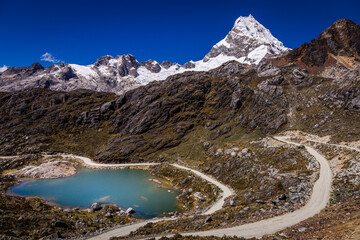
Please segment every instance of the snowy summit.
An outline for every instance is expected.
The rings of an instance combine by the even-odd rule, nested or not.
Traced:
[[[247,17],[240,17],[236,20],[232,29],[225,38],[215,45],[207,55],[205,56],[204,61],[210,60],[212,58],[216,58],[233,57],[237,61],[248,64],[257,64],[265,57],[270,57],[284,53],[288,48],[284,47],[283,43],[281,42],[272,35],[270,31],[261,24],[251,15]]]
[[[113,92],[119,94],[139,86],[157,80],[163,80],[172,75],[189,71],[207,71],[216,68],[229,61],[237,61],[244,64],[258,64],[262,59],[277,56],[282,54],[288,49],[251,15],[247,17],[239,17],[235,22],[234,26],[224,39],[214,45],[210,51],[202,60],[196,61],[190,61],[182,65],[165,61],[161,64],[153,60],[150,60],[140,63],[130,54],[113,57],[108,55],[100,58],[96,63],[89,65],[66,64],[54,65],[44,69],[40,64],[31,66],[31,71],[27,71],[27,68],[10,68],[4,67],[0,68],[0,91],[8,91],[21,90],[25,88],[43,87],[58,90],[69,91],[81,88],[99,91]]]

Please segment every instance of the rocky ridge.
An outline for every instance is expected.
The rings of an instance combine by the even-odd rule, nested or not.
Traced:
[[[34,88],[44,88],[59,91],[69,91],[79,89],[86,89],[98,91],[111,92],[119,94],[157,80],[163,80],[170,76],[188,71],[207,71],[216,68],[229,61],[235,61],[247,64],[257,64],[264,58],[272,57],[280,55],[287,50],[280,41],[271,35],[270,31],[258,22],[251,15],[248,17],[241,17],[237,19],[232,30],[228,34],[225,39],[216,44],[206,56],[201,60],[195,62],[191,61],[182,65],[165,61],[161,64],[153,60],[150,60],[140,63],[130,54],[113,57],[108,55],[98,59],[96,63],[89,65],[65,64],[53,65],[44,69],[38,62],[29,67],[13,68],[2,67],[0,71],[0,91],[10,92]]]
[[[321,73],[325,77],[340,77],[340,75],[344,75],[348,70],[355,70],[359,71],[360,61],[360,26],[352,21],[345,19],[340,19],[333,24],[319,35],[317,39],[313,39],[309,43],[305,43],[298,48],[292,50],[286,55],[274,61],[275,64],[294,63],[315,74]]]

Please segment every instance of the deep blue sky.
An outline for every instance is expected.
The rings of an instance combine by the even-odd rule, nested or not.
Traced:
[[[40,1],[36,0],[0,0],[0,65],[15,66],[27,66],[35,62],[39,62],[45,66],[50,64],[40,60],[41,55],[48,52],[58,59],[67,63],[90,64],[100,57],[108,54],[113,56],[130,53],[140,61],[151,59],[161,62],[165,60],[182,64],[190,60],[199,60],[210,50],[212,46],[224,37],[232,27],[235,20],[240,16],[247,16],[251,14],[266,27],[287,47],[294,48],[317,37],[322,31],[339,18],[348,18],[360,24],[360,1],[356,0],[326,1],[261,1],[221,0],[217,1],[207,0],[184,0],[178,1],[136,0],[117,1],[103,0],[99,1],[83,0]]]

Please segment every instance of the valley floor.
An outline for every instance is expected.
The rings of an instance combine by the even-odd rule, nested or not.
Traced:
[[[333,164],[330,169],[329,161],[322,156],[331,153],[324,154],[324,152],[319,150],[319,146],[310,146],[311,142],[350,150],[360,152],[357,146],[342,144],[328,143],[327,139],[316,138],[311,136],[306,135],[306,138],[297,134],[287,133],[288,135],[274,138],[278,141],[293,145],[301,146],[301,144],[306,144],[305,148],[320,164],[320,174],[314,185],[310,198],[303,207],[292,212],[255,222],[227,228],[214,229],[205,231],[194,231],[181,233],[183,237],[166,234],[161,235],[177,239],[186,238],[193,239],[212,236],[214,239],[221,238],[225,235],[237,238],[246,238],[261,237],[264,239],[294,239],[315,238],[338,239],[358,239],[360,230],[360,214],[357,210],[360,205],[359,196],[355,196],[328,207],[333,179]],[[220,189],[222,193],[220,198],[210,207],[201,214],[210,215],[223,208],[225,199],[233,195],[234,191],[229,187],[225,185],[213,178],[196,170],[176,164],[170,164],[174,167],[191,172],[214,185]],[[132,223],[107,231],[89,239],[109,239],[112,237],[127,238],[126,236],[149,223],[176,220],[176,216],[171,218],[155,219]],[[96,168],[116,168],[149,165],[154,167],[158,163],[145,163],[111,164],[95,163],[91,159],[79,156],[65,154],[61,157],[81,160],[86,166]],[[144,238],[144,236],[137,236],[137,238]]]

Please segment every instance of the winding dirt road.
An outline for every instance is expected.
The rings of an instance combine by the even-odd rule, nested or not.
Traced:
[[[170,164],[173,166],[177,168],[192,172],[200,177],[220,188],[221,192],[220,198],[215,201],[213,205],[208,209],[202,213],[202,215],[206,215],[211,214],[221,209],[223,205],[226,198],[234,194],[234,191],[229,187],[225,185],[213,178],[196,170],[177,164]],[[91,167],[99,168],[106,167],[110,167],[119,168],[135,166],[150,166],[159,165],[159,163],[136,163],[114,164],[106,164],[93,162],[92,160],[86,157],[78,156],[70,154],[63,154],[62,157],[69,157],[77,159],[82,160],[85,165]]]
[[[226,198],[234,194],[234,191],[229,187],[225,185],[213,178],[196,170],[177,164],[170,164],[173,166],[193,173],[213,184],[219,188],[222,192],[220,198],[215,201],[213,205],[208,209],[201,214],[206,215],[211,214],[221,209],[224,203]],[[101,234],[97,236],[89,238],[93,240],[108,239],[115,236],[124,236],[129,235],[131,231],[133,231],[151,222],[153,223],[161,221],[177,219],[175,218],[155,218],[131,224],[128,224]],[[79,156],[70,154],[62,154],[61,157],[68,157],[81,160],[86,166],[98,168],[108,167],[119,168],[135,166],[148,166],[157,165],[160,163],[136,163],[114,164],[109,164],[97,163],[86,157]]]
[[[255,237],[260,237],[266,234],[271,234],[296,224],[304,220],[313,216],[325,208],[329,200],[332,181],[332,173],[327,160],[319,154],[316,150],[309,146],[305,146],[307,151],[320,163],[320,172],[318,180],[316,181],[309,201],[301,208],[293,212],[256,222],[229,228],[219,229],[204,231],[180,233],[183,235],[206,236],[216,236],[221,237],[225,235],[230,236],[235,236],[248,238]],[[202,214],[211,214],[222,208],[225,198],[234,194],[232,189],[213,178],[193,169],[176,164],[171,164],[172,166],[189,171],[197,175],[215,185],[221,189],[222,193],[221,197],[207,210]],[[120,227],[106,232],[91,238],[93,240],[104,240],[116,236],[126,236],[140,227],[150,222],[154,223],[160,221],[177,219],[175,218],[155,218],[148,220],[126,225]],[[143,166],[156,165],[160,163],[109,164],[95,163],[90,159],[85,157],[67,154],[62,157],[70,157],[81,160],[88,166],[93,167],[116,167]],[[288,144],[301,145],[297,143],[289,141],[287,136],[281,137],[273,137],[277,140]],[[340,147],[345,147],[359,151],[359,149],[343,145]]]
[[[306,146],[306,150],[312,155],[313,155],[320,165],[320,172],[318,180],[316,181],[309,201],[302,207],[296,211],[272,218],[252,223],[224,229],[216,229],[204,231],[180,233],[183,235],[204,236],[216,236],[221,237],[225,235],[230,236],[235,236],[248,238],[255,237],[260,237],[266,234],[271,234],[296,224],[319,213],[322,209],[326,207],[329,200],[332,182],[332,173],[328,161],[315,150],[312,147]],[[121,227],[92,238],[94,240],[103,240],[115,236],[127,236],[132,231],[133,231],[149,222],[157,222],[164,219],[154,219],[156,220],[151,220]],[[299,145],[298,143],[290,142],[286,136],[284,137],[274,137],[279,141],[290,144]]]

